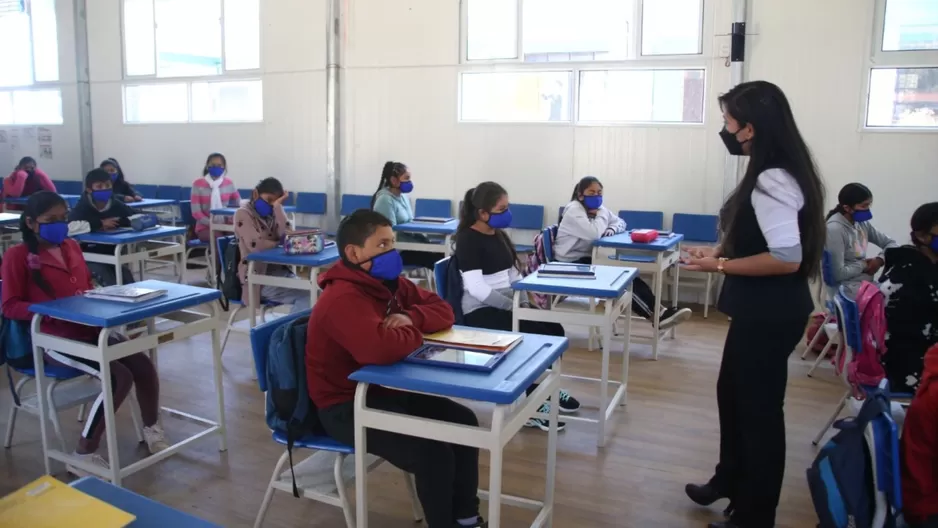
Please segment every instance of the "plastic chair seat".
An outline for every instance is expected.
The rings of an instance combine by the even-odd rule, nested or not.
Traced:
[[[532,252],[536,249],[533,245],[521,244],[515,244],[515,248],[517,252],[522,253]]]
[[[197,238],[195,239],[189,240],[185,243],[187,248],[191,248],[206,247],[210,244]]]
[[[44,369],[45,377],[62,381],[78,378],[87,374],[74,368],[49,364],[45,364]],[[14,371],[18,372],[20,374],[31,377],[36,377],[36,373],[34,368],[20,368],[12,367]]]
[[[349,455],[354,454],[354,448],[345,444],[339,442],[328,436],[312,435],[306,435],[294,441],[294,446],[303,448],[320,450],[345,454]],[[272,433],[272,439],[276,442],[283,445],[287,445],[287,433],[279,430],[274,430]]]
[[[622,262],[652,263],[656,262],[656,256],[644,255],[633,255],[629,254],[627,255],[613,255],[609,256],[609,260],[616,260]]]

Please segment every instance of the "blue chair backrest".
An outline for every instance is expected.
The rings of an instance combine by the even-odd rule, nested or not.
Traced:
[[[298,318],[310,316],[312,309],[282,316],[271,321],[255,327],[250,330],[250,339],[255,368],[257,375],[257,381],[261,392],[267,392],[267,387],[266,373],[267,365],[268,347],[274,333],[277,329],[283,325],[287,325]]]
[[[248,200],[252,197],[253,189],[248,188],[250,189],[238,189],[238,193],[242,200],[243,199]]]
[[[512,214],[512,221],[510,227],[516,229],[540,231],[544,226],[544,207],[541,205],[517,204],[513,203],[510,207]]]
[[[627,230],[638,229],[648,229],[663,230],[664,213],[660,211],[644,211],[620,210],[618,215],[626,224]]]
[[[563,213],[565,209],[565,206],[560,206],[558,213],[557,222],[559,224],[561,222]]]
[[[343,194],[341,201],[340,216],[346,216],[359,209],[370,209],[372,196],[370,195]]]
[[[446,297],[446,288],[447,276],[450,259],[450,257],[447,257],[436,262],[434,266],[434,276],[436,292],[440,298],[445,299]]]
[[[134,187],[136,191],[143,197],[152,199],[156,197],[158,186],[151,184],[135,184]]]
[[[839,310],[843,317],[843,319],[841,323],[847,346],[852,350],[854,356],[859,355],[862,350],[862,343],[858,304],[846,295],[842,286],[836,294],[834,301],[839,306]]]
[[[821,268],[823,283],[830,288],[836,288],[837,286],[834,277],[832,259],[831,254],[825,249],[822,254],[822,259]]]
[[[869,424],[872,428],[874,445],[872,451],[872,455],[876,470],[876,481],[878,490],[886,495],[890,503],[897,511],[901,511],[902,505],[902,500],[898,428],[893,418],[886,414],[880,414]],[[888,380],[883,380],[886,384],[883,392],[888,393]]]
[[[542,243],[544,251],[545,258],[547,259],[547,262],[553,262],[554,260],[552,244],[551,237],[551,231],[554,226],[547,226],[541,231],[542,239]]]
[[[229,245],[233,242],[235,237],[232,235],[230,236],[218,237],[216,240],[216,248],[218,252],[218,260],[220,264],[220,268],[218,269],[225,270],[225,253]]]
[[[57,192],[61,194],[81,194],[83,191],[83,182],[79,181],[69,180],[62,181],[58,181],[54,182]]]
[[[185,226],[195,226],[195,220],[192,214],[191,201],[187,200],[181,200],[178,205],[179,205],[181,217]]]
[[[671,230],[676,233],[684,235],[685,241],[715,243],[718,241],[718,217],[714,215],[675,213],[672,219],[672,225]]]
[[[296,212],[301,214],[320,215],[324,215],[326,211],[327,198],[325,193],[299,192],[296,197]]]
[[[446,218],[452,217],[452,201],[447,199],[437,199],[417,198],[415,205],[415,216]]]
[[[183,190],[182,186],[166,185],[159,185],[156,190],[155,198],[163,199],[180,200],[184,199]]]

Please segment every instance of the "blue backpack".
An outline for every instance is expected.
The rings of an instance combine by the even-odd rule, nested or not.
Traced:
[[[326,435],[318,419],[317,409],[309,397],[305,366],[305,353],[308,321],[308,317],[300,317],[276,329],[268,345],[266,381],[268,389],[266,395],[266,422],[271,429],[286,433],[294,496],[299,498],[298,490],[296,486],[292,455],[293,444],[305,435]]]
[[[454,313],[454,318],[455,324],[459,325],[464,323],[464,315],[462,309],[462,299],[464,286],[458,264],[455,254],[453,254],[448,261],[447,268],[444,300],[450,305]]]
[[[29,368],[33,366],[32,355],[32,348],[30,322],[7,319],[0,314],[0,365],[5,365],[9,387],[16,405],[20,406],[20,401],[16,393],[10,368]]]
[[[879,391],[869,393],[856,417],[840,420],[833,425],[840,431],[820,450],[811,467],[807,469],[807,478],[812,498],[819,520],[819,528],[867,527],[872,525],[875,509],[874,457],[865,438],[866,429],[872,426],[872,421],[884,414],[891,417],[890,402],[886,395]],[[890,507],[890,512],[883,527],[888,528],[896,527],[896,520]]]

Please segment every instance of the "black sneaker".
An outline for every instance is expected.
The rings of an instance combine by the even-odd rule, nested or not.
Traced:
[[[536,417],[532,417],[525,423],[525,427],[534,428],[538,428],[545,432],[549,432],[550,428],[549,420]],[[538,413],[549,414],[550,412],[550,403],[545,402],[538,408]],[[558,432],[565,429],[566,423],[558,420],[557,427]]]
[[[581,403],[564,389],[560,389],[559,394],[559,403],[558,410],[562,413],[575,413],[580,409]]]
[[[675,308],[671,307],[664,310],[659,319],[659,330],[663,330],[668,329],[689,319],[693,312],[688,308]]]
[[[487,528],[488,524],[481,516],[477,516],[474,524],[468,525],[463,524],[458,521],[453,524],[454,528]]]

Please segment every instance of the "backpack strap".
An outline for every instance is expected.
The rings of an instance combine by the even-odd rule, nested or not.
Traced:
[[[303,424],[297,421],[292,415],[287,425],[287,448],[292,480],[292,491],[295,498],[300,498],[296,482],[292,452],[295,442],[303,433]],[[292,329],[294,322],[290,322],[287,330],[291,362],[293,368],[295,387],[300,388],[299,378],[300,372],[296,357],[296,344],[294,338]],[[297,398],[305,396],[298,394]]]
[[[10,361],[6,354],[6,339],[9,333],[10,326],[12,323],[7,319],[1,316],[0,317],[0,364],[5,364],[6,374],[10,391],[16,407],[21,407],[21,402],[17,393],[16,392],[11,370]]]

